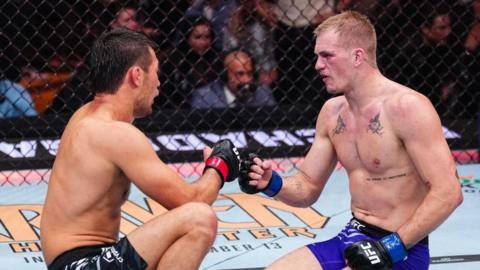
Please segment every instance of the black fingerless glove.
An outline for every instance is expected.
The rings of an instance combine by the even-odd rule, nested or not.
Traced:
[[[208,158],[205,163],[205,167],[204,172],[209,168],[214,169],[220,176],[222,181],[220,188],[223,187],[224,182],[229,182],[235,180],[238,176],[239,173],[240,159],[238,151],[234,145],[229,139],[217,141],[213,147],[211,155]]]
[[[249,184],[250,178],[248,174],[251,170],[251,166],[254,165],[253,159],[257,157],[258,157],[258,155],[254,153],[249,153],[247,158],[242,159],[240,166],[239,183],[240,189],[244,192],[248,194],[255,194],[261,191],[261,190],[256,187]]]
[[[249,185],[250,178],[248,175],[249,172],[251,172],[251,166],[255,164],[254,162],[254,158],[259,158],[259,156],[254,153],[249,153],[247,158],[242,159],[240,165],[239,186],[242,191],[248,194],[255,194],[261,192],[271,197],[275,196],[279,192],[282,187],[283,183],[282,179],[280,175],[274,171],[272,171],[272,177],[269,181],[268,185],[263,189],[259,189],[255,186]]]

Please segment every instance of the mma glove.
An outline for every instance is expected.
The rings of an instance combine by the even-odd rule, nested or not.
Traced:
[[[393,233],[378,240],[365,240],[359,241],[350,246],[345,249],[344,253],[348,266],[353,270],[387,270],[392,268],[394,264],[403,260],[407,257],[407,250],[397,233]]]
[[[259,156],[254,153],[249,153],[248,156],[241,161],[240,166],[239,184],[242,191],[248,194],[255,194],[261,192],[268,196],[273,197],[279,192],[283,185],[283,181],[281,177],[277,172],[273,171],[272,176],[269,181],[268,185],[263,189],[259,189],[255,186],[249,185],[250,178],[248,175],[248,173],[252,172],[251,167],[254,163],[254,158],[259,158]]]
[[[205,164],[204,172],[210,168],[214,169],[219,175],[222,181],[220,188],[222,188],[225,182],[230,182],[234,180],[238,177],[240,164],[240,158],[238,150],[230,140],[226,139],[227,140],[221,140],[214,144],[212,151]]]

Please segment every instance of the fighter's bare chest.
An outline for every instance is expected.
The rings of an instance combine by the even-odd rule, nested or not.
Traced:
[[[356,116],[349,114],[339,114],[335,122],[331,124],[330,137],[336,150],[337,158],[346,169],[351,169],[362,168],[368,171],[379,173],[390,168],[394,165],[396,159],[395,154],[398,153],[399,142],[395,135],[392,127],[385,117],[383,117],[381,112],[377,112],[366,115]]]

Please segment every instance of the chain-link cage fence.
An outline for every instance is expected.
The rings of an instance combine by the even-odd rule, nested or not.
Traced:
[[[89,73],[86,63],[91,45],[100,34],[110,29],[125,28],[143,32],[157,43],[160,62],[161,95],[155,99],[153,114],[134,123],[148,135],[156,151],[165,162],[176,164],[201,160],[201,149],[221,138],[230,138],[242,150],[251,151],[295,165],[306,152],[313,139],[316,117],[322,105],[329,96],[314,66],[316,57],[313,51],[315,26],[329,16],[347,9],[357,10],[369,16],[376,29],[378,38],[378,66],[385,75],[428,96],[441,117],[447,139],[458,163],[478,162],[479,132],[480,121],[478,116],[479,100],[480,1],[456,1],[316,0],[140,0],[136,1],[94,0],[10,0],[0,3],[1,47],[0,108],[2,140],[0,144],[1,184],[31,183],[29,179],[47,180],[65,124],[74,111],[92,98],[88,83]],[[252,72],[234,74],[226,60],[228,55],[240,49],[253,63]],[[224,92],[226,88],[234,88],[241,94],[231,103],[232,97],[214,100],[198,99],[198,94],[207,89]],[[187,176],[198,172],[182,171],[180,164],[177,169]]]

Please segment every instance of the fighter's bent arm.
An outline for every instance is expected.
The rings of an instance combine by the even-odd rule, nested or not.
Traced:
[[[397,231],[407,248],[418,242],[442,223],[463,200],[461,188],[457,177],[455,164],[443,133],[439,117],[429,100],[425,97],[417,93],[411,93],[401,96],[395,115],[402,115],[394,121],[397,131],[405,146],[422,180],[426,182],[430,189],[424,200],[408,221],[400,227]]]
[[[283,179],[283,185],[280,191],[275,197],[285,203],[297,207],[307,207],[313,204],[319,197],[325,185],[337,162],[335,150],[330,140],[328,132],[327,123],[329,116],[331,103],[327,102],[319,114],[316,124],[316,132],[313,143],[306,156],[298,172],[294,175]]]
[[[188,202],[199,201],[211,204],[216,199],[221,182],[220,176],[213,170],[206,170],[203,176],[198,180],[191,184],[186,182],[174,171],[158,158],[151,144],[143,133],[129,124],[123,123],[115,123],[115,127],[111,128],[110,136],[107,140],[108,147],[107,151],[114,162],[129,179],[137,185],[140,190],[153,199],[168,209],[172,209]]]

